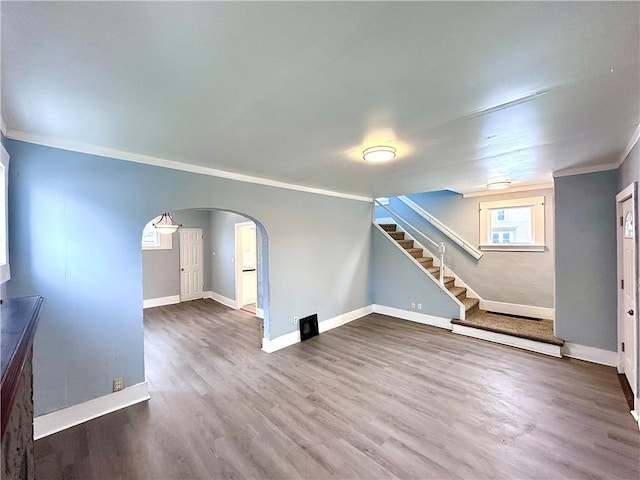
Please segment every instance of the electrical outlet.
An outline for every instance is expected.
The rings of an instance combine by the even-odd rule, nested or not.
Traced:
[[[412,309],[415,309],[416,307],[416,303],[412,301],[410,305]]]
[[[113,392],[116,392],[124,389],[124,379],[121,377],[113,380]]]
[[[298,320],[300,319],[296,316],[294,316],[293,320],[293,324],[296,325],[298,325]]]
[[[420,310],[422,309],[422,305],[421,303],[417,303],[417,309]]]

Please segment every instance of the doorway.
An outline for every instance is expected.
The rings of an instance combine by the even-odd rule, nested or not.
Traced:
[[[181,302],[203,298],[203,261],[202,257],[203,245],[203,231],[199,228],[180,228],[180,300]]]
[[[257,296],[257,276],[256,241],[256,226],[254,222],[235,223],[235,233],[236,297],[236,308],[240,309],[244,308],[255,314],[256,310]]]
[[[637,310],[637,269],[636,265],[637,254],[636,250],[637,224],[635,201],[637,184],[633,183],[616,196],[618,224],[617,242],[618,276],[619,281],[618,290],[618,371],[625,376],[635,399],[633,413],[637,420],[638,405],[637,400],[638,396],[637,373],[638,352],[637,335],[638,331]]]

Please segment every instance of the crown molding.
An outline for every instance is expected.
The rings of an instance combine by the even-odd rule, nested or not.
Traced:
[[[554,187],[553,182],[543,182],[545,183],[540,183],[519,185],[499,190],[488,190],[488,189],[469,191],[462,194],[463,198],[467,198],[496,195],[504,195],[512,193],[522,192],[536,190],[553,189]]]
[[[626,147],[623,151],[619,160],[618,166],[620,166],[624,161],[630,153],[637,143],[640,137],[640,124],[638,124],[635,130]]]
[[[176,170],[205,175],[248,183],[284,189],[340,198],[366,202],[373,202],[373,198],[288,183],[265,178],[236,173],[212,168],[189,164],[161,158],[139,154],[98,146],[32,134],[10,129],[4,134],[8,138],[33,144],[76,152],[100,156]]]
[[[582,167],[570,168],[560,170],[553,172],[553,178],[583,174],[594,173],[611,170],[617,169],[621,164],[617,162],[599,165],[595,165]]]

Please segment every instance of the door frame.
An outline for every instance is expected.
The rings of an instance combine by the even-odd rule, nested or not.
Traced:
[[[183,227],[178,230],[179,256],[179,276],[180,302],[188,301],[200,298],[204,298],[204,237],[203,239],[204,234],[203,229],[198,227],[190,228],[192,227]],[[181,274],[183,266],[182,263],[182,232],[186,231],[191,230],[198,231],[201,245],[200,274],[200,297],[192,299],[186,300],[184,298],[182,274]]]
[[[620,226],[618,219],[622,218],[622,206],[625,201],[631,199],[632,201],[632,209],[634,220],[634,239],[635,259],[633,269],[633,273],[635,293],[635,303],[633,308],[636,313],[634,316],[636,331],[635,346],[632,361],[636,369],[636,392],[634,392],[634,410],[631,412],[637,422],[638,418],[639,395],[640,385],[637,378],[640,371],[638,367],[638,352],[639,348],[638,335],[639,330],[638,315],[638,232],[636,197],[637,199],[637,182],[633,182],[616,195],[617,268],[617,341],[618,362],[617,369],[618,373],[624,373],[624,363],[622,348],[623,334],[624,304],[623,291],[621,287],[621,281],[623,277],[623,230]]]
[[[235,266],[235,309],[240,309],[244,306],[242,265],[242,244],[241,246],[242,239],[239,231],[244,227],[253,226],[257,229],[256,223],[252,221],[243,222],[235,223],[235,229],[234,227],[235,236],[234,240],[235,250],[234,260]],[[257,268],[257,261],[256,264],[256,277],[258,273]],[[256,255],[257,253],[257,244],[256,246]]]

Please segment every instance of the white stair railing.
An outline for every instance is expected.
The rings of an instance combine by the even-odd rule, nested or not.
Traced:
[[[461,236],[457,234],[450,229],[443,223],[421,207],[407,197],[403,195],[396,197],[402,202],[430,223],[462,248],[477,260],[479,260],[484,254],[464,240]]]
[[[376,200],[374,200],[375,204],[380,207],[384,209],[388,212],[394,217],[400,220],[402,224],[406,225],[416,232],[425,239],[431,244],[438,249],[440,269],[439,274],[439,279],[440,283],[444,285],[444,272],[445,264],[444,260],[445,250],[445,246],[444,242],[437,243],[422,232],[416,227],[409,222],[401,216],[391,210]]]

